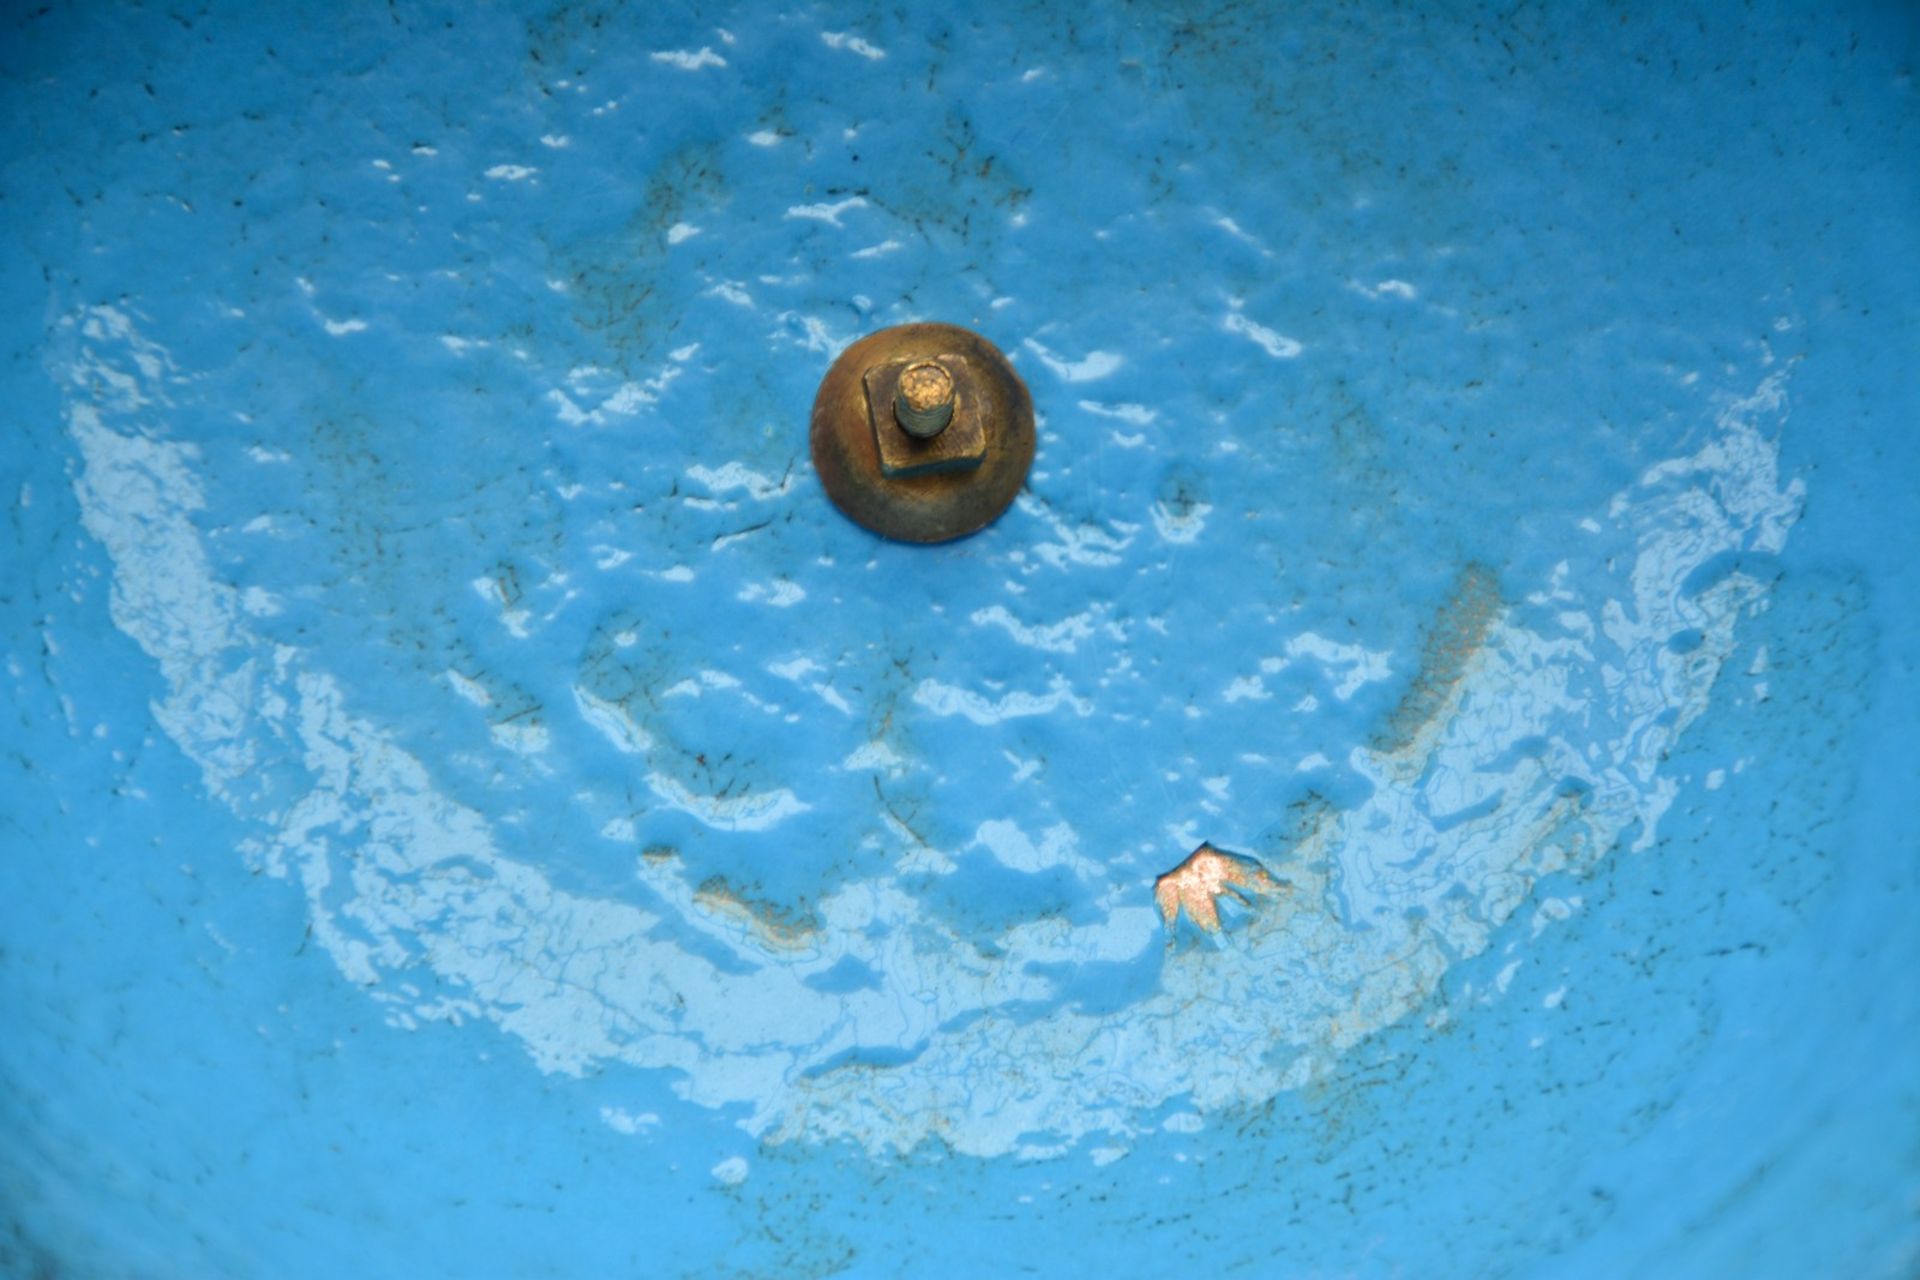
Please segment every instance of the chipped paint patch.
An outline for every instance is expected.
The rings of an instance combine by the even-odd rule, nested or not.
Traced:
[[[1204,842],[1174,869],[1155,879],[1154,896],[1165,926],[1171,931],[1182,914],[1203,932],[1218,933],[1221,929],[1218,905],[1224,895],[1245,905],[1253,906],[1255,898],[1279,893],[1286,887],[1267,873],[1256,860],[1220,850]]]
[[[808,912],[783,909],[776,904],[750,897],[733,886],[725,877],[716,876],[703,881],[692,895],[693,903],[705,910],[745,925],[763,944],[776,949],[790,949],[811,946],[821,926],[818,918]]]

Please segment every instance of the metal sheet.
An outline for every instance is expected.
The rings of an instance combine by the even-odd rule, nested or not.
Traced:
[[[57,8],[11,14],[4,48],[7,379],[4,735],[0,740],[0,1261],[21,1274],[208,1276],[732,1274],[1905,1274],[1916,1258],[1914,788],[1916,140],[1909,9],[1707,5],[1684,14],[1577,6],[1088,6],[970,11],[900,6]],[[807,464],[807,410],[822,372],[862,332],[920,320],[967,325],[1015,358],[1040,419],[1035,469],[1013,510],[976,538],[931,549],[879,542],[835,513]]]

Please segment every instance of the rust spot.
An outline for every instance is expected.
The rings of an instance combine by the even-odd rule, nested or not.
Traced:
[[[804,947],[811,945],[820,926],[818,921],[810,912],[786,910],[775,904],[749,897],[734,888],[724,876],[714,876],[701,883],[693,895],[693,902],[708,911],[735,919],[749,927],[764,944],[778,948]]]
[[[1155,899],[1167,927],[1172,930],[1182,910],[1197,927],[1207,932],[1220,932],[1218,905],[1219,896],[1229,893],[1250,906],[1254,895],[1270,895],[1286,887],[1270,875],[1256,860],[1222,851],[1204,842],[1177,867],[1155,879]]]
[[[1496,580],[1491,570],[1473,563],[1463,570],[1450,600],[1440,612],[1426,638],[1419,671],[1403,699],[1389,717],[1375,744],[1377,749],[1390,754],[1408,748],[1446,705],[1470,662],[1483,645],[1503,605]]]

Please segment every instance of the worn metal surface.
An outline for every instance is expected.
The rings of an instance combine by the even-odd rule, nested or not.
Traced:
[[[1287,4],[865,5],[212,4],[17,6],[0,18],[0,404],[0,1274],[330,1280],[345,1276],[1909,1276],[1916,1256],[1916,684],[1920,653],[1913,210],[1920,204],[1910,7]],[[1038,444],[1026,487],[988,529],[941,547],[892,544],[837,514],[810,465],[806,415],[824,369],[862,333],[944,317],[995,339],[1033,390]]]
[[[888,538],[917,543],[945,542],[976,532],[996,519],[1012,504],[1027,476],[1035,451],[1034,413],[1028,389],[1002,353],[984,337],[957,326],[921,323],[888,328],[853,343],[837,358],[822,381],[813,406],[810,429],[812,460],[825,490],[839,508],[858,523]],[[942,428],[910,431],[895,417],[904,373],[921,362],[939,362],[952,381],[952,415]]]
[[[957,377],[964,376],[964,362],[954,355],[927,360],[918,360],[898,366],[898,377],[893,380],[892,410],[896,423],[916,440],[932,439],[948,427],[953,419]],[[879,388],[874,380],[876,369],[867,374],[870,404]],[[961,364],[960,369],[949,369],[943,360]],[[884,444],[884,437],[878,433],[878,421],[876,417],[876,440]]]

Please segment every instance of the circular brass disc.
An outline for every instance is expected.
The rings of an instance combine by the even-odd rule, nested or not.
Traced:
[[[979,335],[957,326],[927,323],[904,325],[878,331],[854,343],[840,355],[821,383],[813,408],[810,433],[813,464],[833,502],[851,519],[881,536],[914,543],[938,543],[966,536],[992,522],[1012,503],[1025,481],[1035,450],[1034,414],[1028,390],[1003,353]],[[954,414],[975,413],[985,432],[984,456],[972,469],[890,476],[882,470],[866,379],[869,369],[941,356],[959,357],[968,372]],[[889,417],[881,429],[898,430]]]

